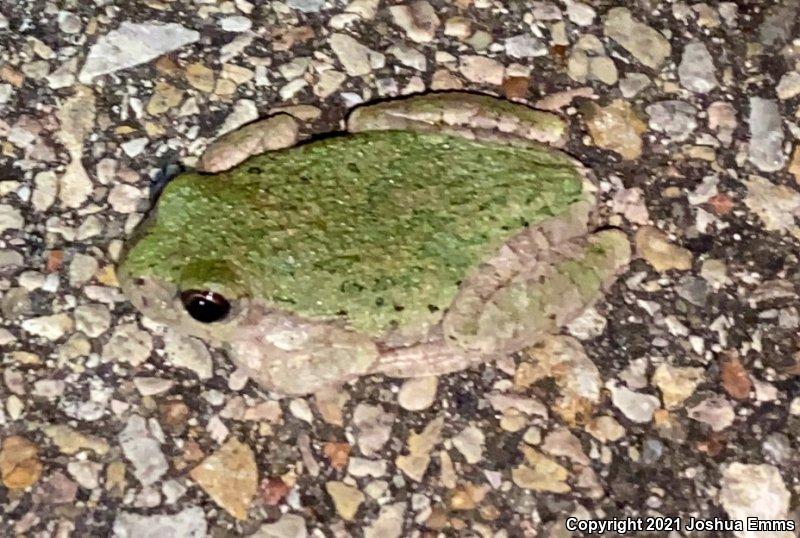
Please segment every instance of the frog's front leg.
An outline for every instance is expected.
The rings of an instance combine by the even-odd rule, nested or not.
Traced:
[[[237,325],[237,339],[229,339],[227,350],[232,361],[261,386],[287,396],[302,395],[337,386],[370,372],[378,358],[379,352],[372,339],[366,336],[331,323],[309,321],[279,313],[256,303],[245,319]]]

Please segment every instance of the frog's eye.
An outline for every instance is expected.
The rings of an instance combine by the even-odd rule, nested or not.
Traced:
[[[203,323],[211,323],[219,321],[225,318],[229,313],[231,306],[228,300],[218,293],[206,290],[188,290],[181,293],[181,300],[185,309],[190,316],[196,320]]]

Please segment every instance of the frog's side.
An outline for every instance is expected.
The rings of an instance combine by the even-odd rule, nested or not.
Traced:
[[[627,238],[618,230],[588,233],[595,205],[595,187],[587,170],[561,152],[541,143],[561,144],[566,127],[557,116],[486,96],[453,92],[426,95],[359,108],[348,119],[349,134],[263,154],[214,177],[188,173],[172,181],[119,267],[122,287],[135,306],[151,318],[226,348],[232,360],[263,386],[285,394],[305,394],[370,373],[407,377],[453,372],[518,350],[561,328],[596,300],[630,260]],[[209,290],[226,297],[233,305],[227,318],[210,324],[196,321],[184,309],[179,295],[187,289]],[[240,147],[265,134],[244,128]]]

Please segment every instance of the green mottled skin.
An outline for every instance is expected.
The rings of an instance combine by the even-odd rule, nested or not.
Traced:
[[[583,182],[568,158],[543,146],[515,147],[438,134],[386,131],[332,137],[294,148],[259,155],[229,171],[211,177],[189,172],[173,180],[162,193],[155,216],[122,263],[122,273],[154,276],[177,284],[180,289],[211,289],[233,296],[257,297],[278,308],[313,319],[346,318],[348,325],[373,336],[393,327],[415,325],[436,309],[448,308],[469,268],[487,258],[521,227],[562,212],[580,197]]]

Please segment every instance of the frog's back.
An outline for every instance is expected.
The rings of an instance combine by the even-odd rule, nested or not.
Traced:
[[[206,264],[231,266],[242,288],[276,306],[313,319],[345,316],[351,327],[375,335],[395,326],[411,325],[435,311],[447,308],[469,269],[487,257],[524,226],[562,212],[581,195],[582,179],[569,157],[544,146],[515,147],[497,143],[472,141],[454,136],[396,131],[378,131],[325,138],[295,148],[263,154],[219,175],[183,174],[168,185],[159,202],[156,220],[143,240],[142,259],[127,262],[157,265],[159,274],[173,274],[175,283],[186,278],[186,267]]]

